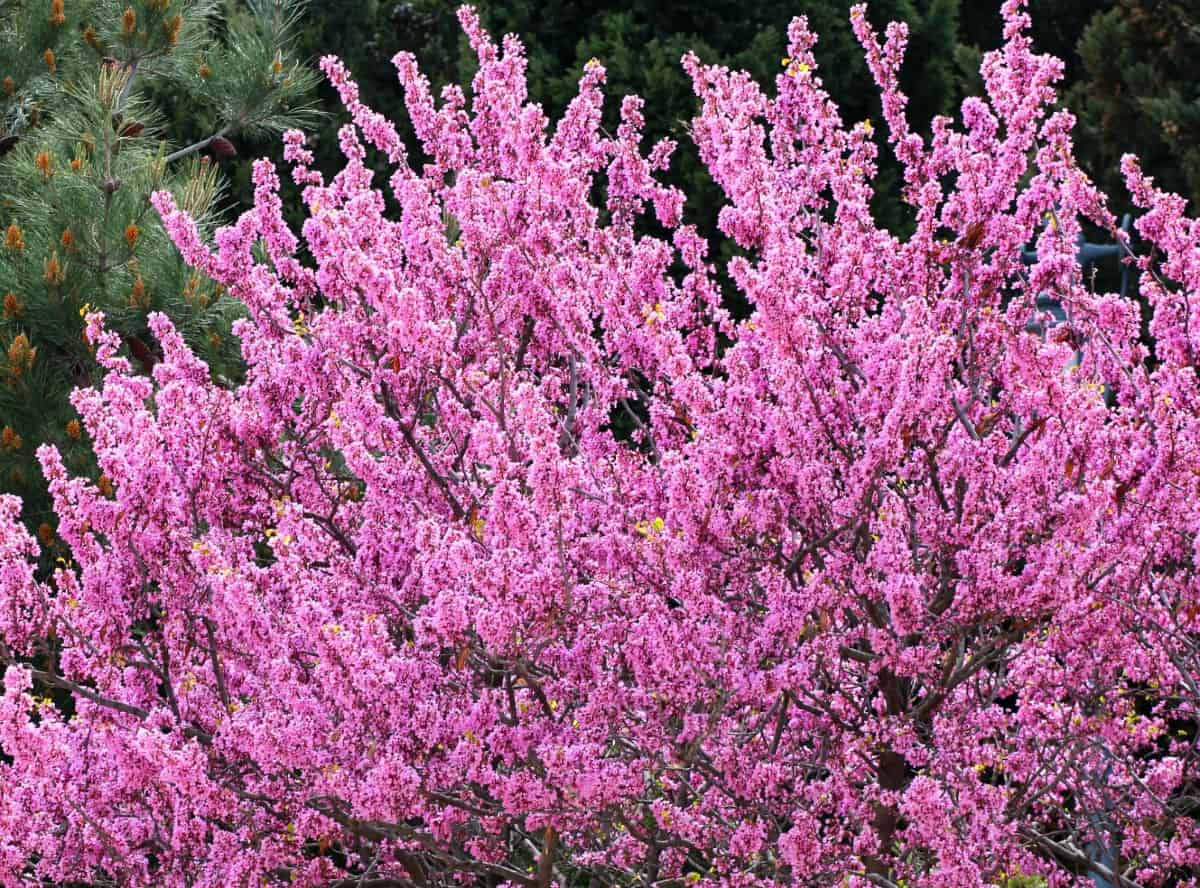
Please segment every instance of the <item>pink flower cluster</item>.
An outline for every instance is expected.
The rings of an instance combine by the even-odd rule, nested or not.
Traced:
[[[1092,290],[1075,265],[1075,237],[1085,219],[1117,234],[1113,216],[1072,155],[1070,113],[1052,110],[1061,63],[1032,52],[1022,3],[1007,0],[1004,46],[984,60],[986,91],[924,139],[909,128],[897,77],[907,31],[892,24],[881,42],[859,5],[850,14],[878,84],[917,230],[905,240],[877,227],[869,212],[879,136],[870,121],[846,124],[822,88],[805,19],[794,20],[772,95],[745,75],[684,58],[701,106],[690,133],[727,199],[719,226],[741,249],[727,270],[754,310],[745,321],[729,317],[705,240],[681,220],[685,196],[658,181],[674,145],[643,146],[640,100],[625,98],[615,135],[601,128],[603,65],[591,61],[559,123],[526,98],[524,54],[515,37],[493,44],[469,7],[459,13],[480,64],[469,95],[451,86],[437,103],[410,55],[394,58],[423,156],[410,157],[391,123],[367,108],[336,58],[322,64],[354,120],[340,132],[346,167],[326,183],[297,132],[284,145],[309,213],[300,236],[285,225],[272,164],[255,164],[256,206],[207,245],[167,192],[153,200],[187,261],[227,286],[250,310],[238,330],[249,372],[239,389],[217,387],[165,317],[152,321],[165,356],[150,378],[134,373],[98,314],[87,330],[108,373],[103,389],[74,395],[110,486],[69,477],[53,447],[40,451],[72,560],[41,581],[12,499],[0,500],[0,885],[331,886],[802,885],[967,888],[1040,875],[1046,885],[1194,886],[1200,869],[1200,579],[1200,394],[1195,351],[1200,344],[1200,228],[1129,159],[1125,170],[1154,259],[1137,259],[1154,347],[1141,342],[1138,304]],[[1069,321],[1039,334],[1035,296],[1059,298]],[[370,149],[391,161],[392,215],[365,159]],[[1017,256],[1033,240],[1041,258],[1026,271]],[[297,259],[301,235],[316,265]]]

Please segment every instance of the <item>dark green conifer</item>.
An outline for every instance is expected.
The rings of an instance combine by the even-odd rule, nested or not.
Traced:
[[[211,231],[222,186],[221,159],[235,155],[238,140],[312,122],[308,99],[316,79],[311,69],[296,63],[292,43],[300,7],[298,0],[249,0],[244,4],[191,0],[0,0],[0,416],[0,491],[23,496],[26,521],[38,531],[49,555],[56,555],[52,512],[34,452],[45,441],[59,445],[72,472],[96,475],[90,449],[68,398],[74,388],[98,383],[98,369],[81,332],[88,307],[104,311],[111,328],[119,332],[134,363],[149,371],[157,359],[145,319],[153,310],[168,314],[215,373],[231,379],[238,375],[237,350],[229,329],[238,305],[211,282],[188,269],[165,234],[148,199],[153,190],[168,188]],[[165,99],[176,118],[183,112],[208,124],[207,134],[181,145],[159,111]]]

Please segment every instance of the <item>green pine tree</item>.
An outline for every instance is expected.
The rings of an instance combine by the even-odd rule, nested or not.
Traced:
[[[72,471],[97,477],[89,444],[68,398],[73,388],[98,384],[98,367],[82,333],[87,307],[104,310],[110,327],[120,333],[132,361],[148,371],[157,359],[145,319],[153,310],[167,313],[217,375],[236,380],[240,370],[230,328],[239,306],[213,283],[187,269],[148,202],[153,190],[168,189],[211,232],[223,183],[219,162],[236,154],[234,140],[310,123],[315,117],[308,104],[316,74],[295,61],[292,43],[301,3],[296,0],[258,0],[222,6],[205,0],[0,0],[0,264],[0,490],[24,497],[26,522],[38,531],[49,559],[65,554],[55,538],[52,512],[34,450],[45,441],[58,445]],[[187,113],[207,129],[180,147],[153,97],[168,98],[175,114]]]
[[[1195,204],[1200,197],[1200,0],[1120,0],[1114,7],[1094,16],[1077,45],[1084,69],[1082,79],[1070,92],[1066,101],[1080,118],[1076,134],[1081,161],[1122,211],[1130,207],[1119,169],[1120,155],[1129,152],[1139,155],[1144,169],[1163,187],[1185,196]]]

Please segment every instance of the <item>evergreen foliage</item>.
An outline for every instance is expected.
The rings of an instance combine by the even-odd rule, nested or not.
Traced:
[[[769,49],[777,43],[796,5],[774,0],[748,6],[731,2],[655,4],[642,0],[555,3],[478,1],[481,17],[493,31],[527,34],[531,92],[552,116],[562,112],[584,63],[593,56],[606,63],[615,94],[634,92],[647,100],[647,138],[669,136],[681,142],[670,180],[690,193],[687,214],[715,245],[717,193],[690,149],[683,125],[695,112],[694,98],[677,63],[683,47],[694,47],[702,58],[743,68],[767,84],[777,72]],[[1085,4],[1069,0],[1030,0],[1035,45],[1065,61],[1062,93],[1080,120],[1077,132],[1079,162],[1112,194],[1123,194],[1117,163],[1123,151],[1136,151],[1159,181],[1195,200],[1199,174],[1196,87],[1198,0],[1101,0]],[[408,0],[401,2],[313,0],[300,44],[308,55],[337,54],[360,79],[364,98],[398,123],[409,150],[420,151],[407,127],[389,63],[393,47],[419,53],[435,89],[471,76],[475,68],[455,28],[453,0]],[[935,114],[953,112],[963,97],[983,92],[978,72],[983,52],[998,47],[999,16],[994,4],[944,0],[879,0],[871,5],[870,18],[878,24],[895,19],[910,22],[910,67],[902,75],[914,125],[922,132]],[[848,4],[839,0],[812,0],[801,10],[822,36],[817,52],[821,78],[848,121],[879,118],[878,100],[849,27]],[[884,155],[873,209],[878,219],[897,231],[905,231],[910,219],[897,195],[894,162]],[[340,162],[333,119],[312,133],[316,168],[333,172]],[[237,166],[237,198],[250,204],[249,163]],[[290,207],[298,196],[285,185]],[[332,91],[322,86],[323,97],[332,102]]]
[[[729,2],[656,4],[641,0],[605,3],[478,0],[481,17],[496,33],[513,32],[528,36],[531,92],[552,116],[562,112],[585,61],[595,56],[607,65],[615,94],[636,93],[647,100],[647,138],[671,136],[681,143],[671,181],[689,191],[688,217],[710,236],[716,231],[717,194],[690,150],[683,125],[695,112],[694,98],[678,64],[683,47],[694,47],[702,58],[744,68],[766,83],[777,73],[769,48],[776,45],[796,5],[776,0],[750,5]],[[1111,194],[1123,194],[1117,162],[1124,151],[1134,151],[1161,183],[1196,201],[1200,188],[1200,128],[1197,98],[1200,1],[1189,0],[1096,0],[1031,0],[1034,45],[1064,60],[1063,94],[1080,121],[1076,134],[1080,162]],[[398,121],[410,151],[420,149],[404,125],[403,107],[388,61],[395,48],[419,53],[435,88],[470,77],[475,68],[455,28],[453,0],[408,0],[404,2],[313,0],[300,44],[308,55],[337,54],[359,78],[365,100]],[[999,17],[994,4],[944,0],[877,0],[869,12],[876,24],[899,19],[910,23],[910,66],[902,75],[915,127],[923,131],[935,114],[952,112],[963,97],[982,93],[978,69],[983,52],[998,47]],[[839,102],[847,122],[879,118],[878,100],[849,27],[848,4],[839,0],[812,0],[802,10],[822,36],[817,52],[823,84]],[[884,156],[873,211],[888,226],[904,231],[908,218],[895,189],[895,166]],[[312,133],[316,167],[332,172],[340,162],[333,119]],[[250,203],[249,165],[237,169],[238,199]]]
[[[240,308],[220,287],[185,266],[150,205],[149,194],[165,188],[190,207],[206,230],[213,227],[222,186],[219,159],[237,154],[234,140],[310,123],[316,118],[307,105],[316,74],[296,61],[291,43],[302,5],[296,0],[252,0],[240,6],[195,0],[20,0],[0,4],[0,195],[0,299],[0,490],[23,496],[25,522],[39,532],[46,556],[59,555],[42,475],[32,454],[42,442],[59,445],[73,471],[94,475],[91,450],[68,398],[73,388],[95,384],[97,367],[82,334],[87,306],[106,312],[134,360],[146,371],[159,359],[145,323],[149,312],[165,311],[219,377],[237,378],[240,364],[229,327]],[[176,116],[187,115],[204,127],[203,136],[185,132],[191,143],[175,149],[175,129],[158,109],[168,99]]]
[[[481,18],[494,33],[519,33],[527,37],[531,96],[553,117],[561,113],[575,90],[579,73],[590,57],[605,63],[614,95],[637,94],[646,100],[646,138],[673,137],[680,146],[667,180],[689,193],[686,214],[719,250],[716,213],[721,197],[692,149],[685,129],[696,112],[695,97],[678,62],[685,49],[694,49],[702,59],[749,71],[758,81],[768,85],[782,71],[776,49],[791,16],[802,11],[822,38],[816,50],[822,84],[839,103],[845,123],[880,119],[879,100],[850,27],[848,3],[843,0],[812,0],[799,11],[794,3],[776,0],[749,5],[727,1],[660,4],[644,1],[543,3],[527,0],[477,0]],[[368,0],[348,6],[334,0],[313,0],[301,45],[312,55],[336,53],[359,78],[364,99],[398,123],[410,152],[421,149],[406,126],[401,96],[396,90],[389,59],[395,48],[419,53],[434,89],[472,77],[475,65],[455,29],[453,0],[409,0],[397,3]],[[934,115],[953,113],[963,97],[983,92],[978,72],[983,51],[996,48],[1000,21],[996,6],[955,0],[875,0],[869,15],[878,26],[895,19],[910,23],[910,63],[900,77],[910,99],[909,114],[917,131],[926,131]],[[1107,13],[1115,0],[1084,4],[1063,0],[1033,0],[1033,37],[1038,47],[1065,59],[1068,87],[1086,73],[1075,47],[1090,18]],[[899,194],[896,162],[885,152],[872,207],[877,219],[896,232],[906,232],[913,221]],[[316,167],[331,173],[341,163],[333,120],[311,135]],[[1081,163],[1087,170],[1112,159],[1097,159],[1088,142],[1081,151]],[[250,203],[249,167],[240,168],[238,197]],[[610,131],[616,124],[616,102],[604,121]]]
[[[1124,152],[1136,153],[1161,187],[1175,191],[1195,204],[1200,200],[1200,0],[1125,0],[1093,17],[1078,43],[1085,74],[1067,99],[1080,114],[1079,145],[1100,185],[1114,195],[1121,193],[1112,186],[1121,181],[1119,161]]]
[[[773,0],[749,5],[731,0],[662,4],[641,0],[618,4],[588,2],[547,5],[530,0],[481,3],[481,14],[493,32],[530,34],[530,93],[553,114],[560,113],[575,90],[579,72],[589,58],[598,58],[606,65],[614,94],[637,94],[647,101],[647,141],[669,136],[682,145],[671,181],[690,195],[686,215],[712,238],[721,196],[691,148],[685,129],[697,110],[695,96],[678,60],[690,48],[706,61],[746,70],[760,83],[771,84],[783,69],[776,48],[782,45],[788,20],[800,10],[821,38],[816,51],[822,83],[839,104],[845,123],[880,118],[879,99],[850,27],[849,4],[835,0],[805,4],[802,10],[788,0]],[[910,115],[924,129],[935,114],[949,113],[958,95],[958,69],[954,55],[961,0],[879,0],[871,4],[870,16],[879,26],[897,20],[909,23],[912,65],[902,78],[910,97]],[[911,220],[898,197],[898,168],[890,157],[883,159],[874,211],[887,226],[905,231]],[[608,108],[607,126],[616,127],[617,105]]]

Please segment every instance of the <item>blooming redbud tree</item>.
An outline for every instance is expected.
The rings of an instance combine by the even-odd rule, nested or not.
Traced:
[[[897,77],[907,32],[894,24],[881,39],[858,6],[850,14],[879,86],[916,233],[903,240],[874,225],[868,210],[878,137],[869,122],[846,125],[821,88],[805,19],[795,19],[773,98],[745,75],[683,59],[702,106],[690,134],[727,199],[720,230],[740,248],[728,271],[753,310],[740,321],[725,312],[705,241],[681,219],[685,196],[657,182],[674,145],[642,146],[640,100],[626,97],[615,134],[601,128],[603,66],[592,61],[558,124],[527,100],[520,43],[493,44],[469,8],[460,14],[480,65],[469,97],[453,86],[436,103],[410,55],[394,59],[424,157],[409,156],[392,125],[366,107],[337,59],[322,64],[354,120],[340,132],[346,167],[329,182],[312,170],[302,134],[287,135],[285,155],[305,193],[308,266],[283,218],[273,165],[256,164],[256,206],[208,245],[166,192],[154,200],[183,256],[248,305],[238,331],[249,373],[236,390],[216,386],[164,316],[153,320],[164,355],[150,379],[133,371],[98,313],[87,326],[107,380],[74,396],[112,490],[69,476],[53,447],[40,453],[73,558],[42,582],[11,497],[0,506],[0,656],[7,665],[0,702],[0,882],[194,886],[660,885],[1195,886],[1200,865],[1200,585],[1196,572],[1200,492],[1199,229],[1129,158],[1124,169],[1153,258],[1136,259],[1152,313],[1146,346],[1137,305],[1089,288],[1073,258],[1083,220],[1118,233],[1104,200],[1073,160],[1070,113],[1052,110],[1061,63],[1032,52],[1020,0],[1008,0],[1004,44],[983,62],[987,92],[923,138],[909,130]],[[365,163],[368,147],[392,161],[390,212]],[[1052,328],[1035,304],[1043,292],[1061,301],[1068,321]],[[1018,254],[1032,239],[1040,259],[1026,271]]]

